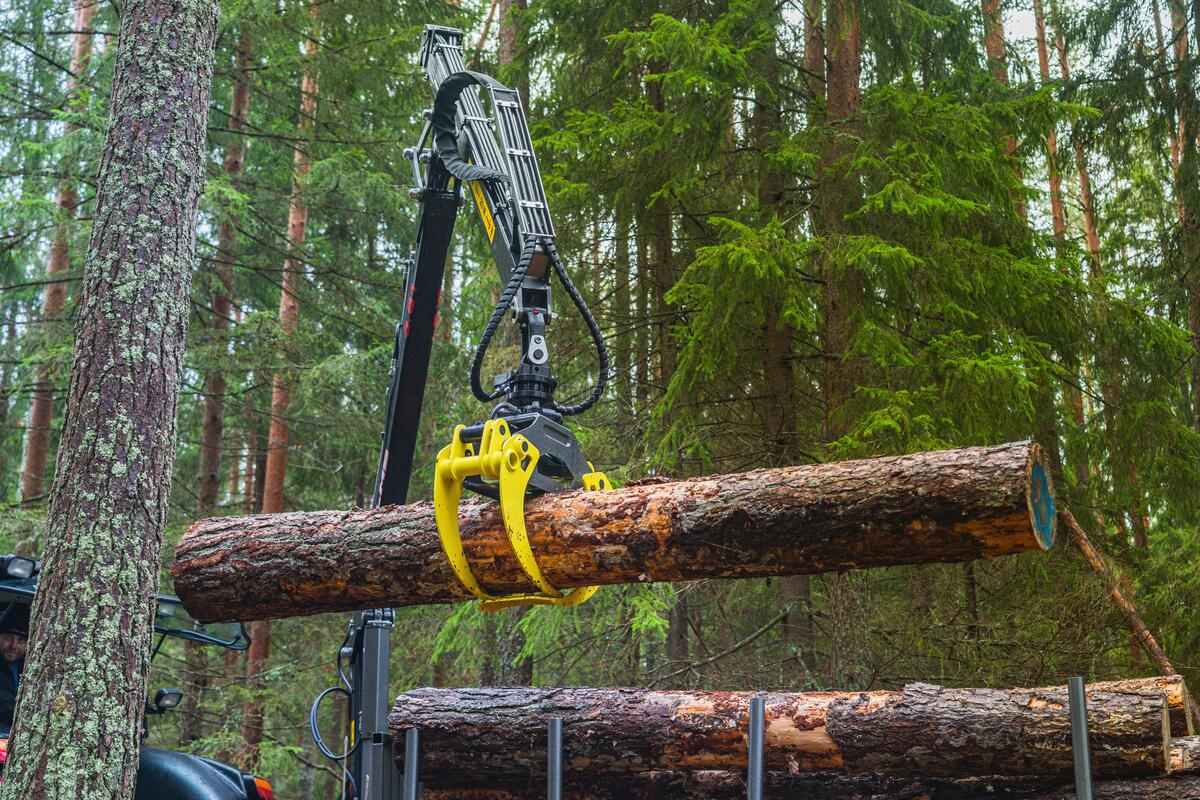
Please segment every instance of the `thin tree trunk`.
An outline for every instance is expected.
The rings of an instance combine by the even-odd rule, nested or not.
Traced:
[[[651,307],[651,287],[653,276],[648,254],[648,226],[644,213],[638,213],[635,218],[636,265],[635,276],[637,295],[638,323],[634,343],[634,351],[636,363],[636,414],[643,417],[650,412],[650,380],[653,339],[658,327],[652,323],[654,311]]]
[[[858,7],[856,0],[829,0],[827,30],[827,114],[831,140],[821,159],[822,176],[817,190],[814,231],[826,239],[826,251],[832,250],[837,239],[847,232],[847,216],[857,208],[855,179],[830,173],[841,158],[845,145],[838,141],[844,129],[853,125],[859,108],[860,42]],[[827,444],[836,441],[846,432],[845,407],[851,398],[858,374],[856,360],[848,356],[857,326],[855,316],[864,292],[862,277],[852,265],[837,267],[826,256],[824,270],[826,282],[823,343],[825,355],[822,385],[824,414],[822,438]]]
[[[1166,675],[1174,675],[1178,673],[1159,645],[1138,611],[1121,590],[1119,583],[1086,533],[1069,511],[1063,510],[1058,513],[1060,521],[1091,567],[1100,578],[1126,622],[1131,632],[1159,670]]]
[[[227,383],[222,356],[206,374],[204,385],[204,403],[197,502],[202,517],[216,514],[220,483],[220,459],[224,438],[224,412]],[[252,42],[249,31],[242,27],[235,48],[235,73],[229,124],[232,139],[226,148],[223,167],[226,178],[236,185],[241,176],[245,151],[244,131],[248,112],[250,69],[252,62]],[[226,209],[226,215],[219,224],[214,269],[215,285],[210,293],[212,337],[224,348],[224,336],[231,323],[234,262],[237,256],[236,220],[231,209]],[[183,679],[189,690],[185,692],[180,711],[179,742],[185,747],[201,737],[202,719],[198,710],[208,687],[207,648],[201,643],[189,641],[185,643],[185,666]]]
[[[311,160],[309,136],[315,124],[318,84],[319,3],[310,4],[312,29],[305,41],[305,64],[301,81],[298,123],[299,140],[294,150],[292,192],[288,216],[287,255],[284,261],[279,306],[280,339],[283,345],[285,365],[273,375],[270,419],[263,484],[262,514],[281,513],[284,509],[284,493],[289,434],[287,418],[291,395],[291,379],[286,367],[298,323],[298,288],[303,266],[308,210],[303,194]],[[257,694],[245,705],[242,732],[244,744],[243,764],[249,769],[257,764],[263,733],[264,696]],[[259,677],[269,662],[271,643],[270,622],[256,622],[251,625],[250,635],[252,643],[247,653],[246,677],[252,686],[260,685]]]
[[[996,81],[1006,87],[1010,85],[1007,65],[1006,46],[1000,0],[981,0],[981,7],[984,29],[984,42],[989,70]],[[1005,151],[1008,156],[1013,156],[1018,146],[1018,141],[1014,136],[1006,134],[1003,140]],[[1027,218],[1027,210],[1023,199],[1014,191],[1013,200],[1015,208],[1023,220]],[[1018,165],[1014,170],[1017,181],[1022,181],[1022,171]]]
[[[1091,258],[1091,276],[1094,282],[1099,280],[1101,267],[1100,248],[1089,173],[1082,142],[1072,122],[1072,138],[1074,142],[1074,152],[1080,188],[1080,202],[1085,234],[1085,246]],[[1065,82],[1070,80],[1070,70],[1062,24],[1057,0],[1050,0],[1051,20],[1055,33],[1055,45],[1058,57],[1061,77]]]
[[[55,375],[53,366],[48,360],[37,364],[22,474],[22,500],[25,505],[40,503],[45,496],[45,482],[54,405]],[[67,287],[65,279],[58,280],[70,267],[69,238],[76,211],[77,197],[75,184],[68,179],[60,183],[56,201],[59,214],[50,250],[47,272],[48,283],[44,287],[41,319],[46,322],[60,320],[65,307]],[[92,42],[92,20],[98,4],[95,0],[76,0],[74,14],[74,31],[67,91],[67,103],[73,107],[76,103],[91,54]],[[65,125],[65,135],[70,136],[79,129],[75,122]],[[36,549],[39,543],[31,542]]]
[[[0,798],[79,798],[83,800],[129,800],[134,794],[162,541],[169,500],[196,234],[196,216],[205,176],[205,138],[219,6],[213,1],[131,0],[121,5],[119,46],[115,62],[109,121],[97,183],[95,207],[77,319],[67,405],[48,515],[46,551],[32,613],[33,624]]]
[[[632,304],[631,283],[630,221],[628,212],[621,207],[616,213],[616,238],[615,251],[617,272],[614,289],[614,307],[610,316],[613,322],[611,337],[612,342],[616,392],[621,402],[621,411],[632,418],[634,413],[633,402],[633,377],[632,373],[633,333],[631,326],[636,318]]]
[[[528,73],[525,67],[525,37],[520,13],[526,9],[526,0],[498,0],[499,22],[499,45],[498,60],[502,76],[509,75],[505,80],[512,80],[528,112],[529,106],[529,84]]]

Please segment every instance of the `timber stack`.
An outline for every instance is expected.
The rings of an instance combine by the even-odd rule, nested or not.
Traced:
[[[435,800],[508,800],[543,796],[548,720],[562,720],[564,796],[586,800],[745,798],[750,693],[611,689],[544,689],[524,688],[418,689],[400,696],[389,720],[394,741],[401,742],[410,727],[422,731],[421,779]],[[1043,800],[1073,798],[1071,737],[1065,686],[1030,689],[955,689],[916,683],[896,692],[765,693],[765,797],[798,800],[1024,798]],[[1189,736],[1188,695],[1180,676],[1090,684],[1086,691],[1096,797],[1117,800],[1200,797],[1200,737]],[[396,755],[403,770],[402,746]]]
[[[1053,545],[1058,514],[1047,468],[1038,445],[1020,442],[673,481],[645,481],[607,492],[564,491],[526,501],[525,521],[533,551],[545,577],[556,587],[796,575],[893,565],[958,562],[1045,550]],[[405,731],[421,730],[421,775],[427,800],[514,800],[544,797],[548,720],[562,720],[564,795],[579,800],[744,798],[750,693],[555,688],[417,689],[400,696],[388,721],[402,767]],[[956,689],[916,683],[899,691],[768,693],[765,697],[765,797],[813,800],[961,800],[1004,797],[1049,800],[1071,799],[1072,752],[1066,687],[1031,689]],[[172,572],[176,590],[190,613],[204,623],[470,600],[443,554],[431,503],[404,506],[200,520],[177,546]],[[1192,728],[1193,702],[1179,676],[1091,684],[1087,694],[1096,798],[1111,800],[1200,798],[1200,739]],[[534,591],[509,544],[499,508],[478,499],[461,504],[458,522],[470,570],[490,595]]]

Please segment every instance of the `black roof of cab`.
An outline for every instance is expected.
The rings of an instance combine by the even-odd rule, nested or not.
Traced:
[[[236,650],[248,649],[250,641],[243,624],[238,622],[204,624],[197,621],[185,611],[179,598],[171,595],[159,594],[154,629],[160,634],[224,647]],[[0,574],[0,620],[11,618],[13,613],[21,614],[13,606],[31,603],[37,587],[37,566],[32,575],[25,577],[11,577]]]

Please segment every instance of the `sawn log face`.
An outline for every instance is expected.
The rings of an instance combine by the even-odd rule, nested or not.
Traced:
[[[608,492],[559,492],[526,502],[526,520],[532,546],[547,578],[558,588],[630,582],[776,576],[888,565],[961,561],[1041,549],[1053,543],[1054,516],[1030,488],[1038,479],[1045,498],[1051,491],[1037,445],[1016,443],[992,447],[968,448],[631,486]],[[264,619],[336,611],[459,601],[470,597],[451,573],[441,549],[429,502],[371,510],[329,511],[203,520],[193,525],[177,547],[172,571],[177,592],[192,615],[203,621]],[[530,591],[507,541],[497,504],[477,499],[462,503],[459,523],[472,570],[486,588],[495,593]]]
[[[402,743],[406,728],[420,728],[422,739],[422,779],[437,783],[480,785],[471,778],[529,777],[545,773],[546,721],[553,716],[563,720],[564,770],[574,774],[641,773],[653,771],[738,770],[745,767],[750,693],[587,689],[484,688],[480,689],[418,689],[400,696],[389,720],[393,736]],[[825,771],[947,777],[987,775],[1069,777],[1073,771],[1065,686],[1040,689],[951,689],[917,683],[899,692],[766,694],[765,768],[793,774]],[[1087,688],[1093,767],[1097,776],[1116,777],[1161,774],[1167,770],[1168,714],[1163,692],[1152,679],[1141,683],[1093,684]]]

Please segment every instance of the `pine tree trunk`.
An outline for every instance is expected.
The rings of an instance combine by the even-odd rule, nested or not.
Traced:
[[[54,406],[55,374],[51,363],[44,361],[37,365],[22,473],[22,500],[25,505],[38,504],[44,499],[46,471]],[[65,306],[67,285],[64,279],[58,280],[70,267],[69,241],[70,229],[75,219],[77,192],[72,180],[64,180],[59,187],[56,201],[59,217],[51,245],[47,270],[48,281],[43,294],[42,321],[61,320]],[[82,85],[83,76],[91,57],[92,37],[91,22],[98,4],[92,0],[76,0],[74,14],[74,30],[67,92],[68,102],[74,105]],[[74,122],[65,126],[66,136],[72,134],[79,128]],[[38,543],[34,542],[34,550],[25,550],[34,555]]]
[[[76,324],[70,387],[47,524],[47,541],[12,741],[0,796],[7,799],[40,797],[125,800],[133,796],[160,559],[176,441],[176,415],[189,310],[190,272],[195,256],[196,214],[204,180],[206,126],[219,4],[205,0],[131,0],[122,6],[109,121],[97,184],[96,203]]]
[[[312,31],[305,41],[305,63],[300,88],[300,103],[297,127],[301,138],[294,150],[292,190],[287,227],[287,255],[284,261],[279,306],[280,338],[284,348],[284,362],[288,361],[298,323],[298,289],[303,266],[308,210],[303,193],[310,166],[310,143],[307,139],[315,124],[317,96],[317,59],[320,34],[319,14],[320,4],[314,2],[310,7]],[[263,481],[262,514],[281,513],[284,509],[284,493],[289,434],[287,418],[291,395],[291,379],[285,367],[273,375],[270,419]],[[244,748],[243,764],[250,770],[257,764],[263,733],[264,696],[256,695],[245,705],[242,729]],[[250,629],[251,645],[247,653],[246,680],[261,690],[260,676],[269,662],[271,643],[270,622],[255,622]]]
[[[1076,165],[1079,179],[1081,212],[1084,224],[1085,246],[1091,258],[1092,278],[1098,279],[1101,266],[1099,241],[1090,180],[1083,144],[1072,122],[1072,128]],[[1062,81],[1070,81],[1070,70],[1062,24],[1057,0],[1050,0],[1051,18],[1055,33],[1055,44]]]
[[[529,108],[529,84],[528,73],[524,66],[524,36],[520,15],[526,8],[526,0],[498,0],[499,24],[498,38],[499,42],[498,63],[501,68],[501,80],[511,81],[518,92],[527,112]]]
[[[416,689],[399,696],[388,720],[394,741],[403,742],[406,729],[419,728],[422,741],[421,777],[431,785],[480,785],[485,781],[545,774],[545,725],[551,716],[563,720],[564,772],[588,774],[598,781],[606,774],[670,770],[741,770],[746,765],[749,692],[659,691],[615,688]],[[874,773],[908,778],[992,775],[1070,778],[1073,768],[1066,686],[1025,689],[957,689],[914,683],[897,692],[766,693],[765,768],[772,771]],[[1139,682],[1095,683],[1086,687],[1093,774],[1107,778],[1161,775],[1169,765],[1169,713],[1165,696],[1154,678]]]
[[[846,216],[857,208],[856,179],[830,173],[842,157],[846,145],[839,140],[844,130],[854,125],[859,106],[860,36],[857,0],[829,0],[826,32],[827,48],[827,116],[830,140],[821,158],[820,170],[822,174],[816,193],[813,226],[815,232],[826,239],[825,251],[833,251],[837,238],[847,232]],[[862,277],[852,265],[838,266],[827,255],[823,258],[825,285],[823,347],[825,356],[822,382],[824,417],[822,437],[826,443],[834,442],[846,433],[845,406],[852,396],[857,376],[857,364],[848,354],[856,331],[854,313],[862,301],[863,289]]]
[[[220,483],[220,457],[224,436],[224,415],[226,380],[221,358],[208,372],[204,384],[204,406],[200,455],[200,470],[197,504],[200,515],[209,516],[216,514]],[[235,184],[239,181],[244,160],[245,141],[241,134],[245,127],[248,110],[252,39],[244,26],[237,39],[235,60],[236,66],[229,124],[233,138],[226,148],[224,163],[225,176]],[[222,345],[225,332],[229,329],[233,307],[232,298],[234,264],[237,256],[236,221],[230,209],[219,225],[214,269],[216,284],[210,295],[213,338]],[[185,666],[183,679],[188,688],[180,708],[179,740],[182,747],[202,737],[199,709],[208,686],[207,648],[201,643],[189,641],[185,643]]]
[[[1052,487],[1039,497],[1045,465],[1035,445],[1017,443],[987,448],[969,448],[637,485],[606,492],[558,492],[525,502],[525,517],[530,543],[549,582],[561,588],[598,584],[780,576],[911,563],[946,563],[1043,549],[1053,542]],[[313,512],[204,520],[194,524],[175,549],[174,586],[191,613],[202,621],[263,619],[344,610],[460,601],[471,597],[452,574],[443,554],[430,502],[366,510]],[[467,499],[460,506],[459,523],[470,568],[491,592],[530,591],[507,539],[496,503]]]

